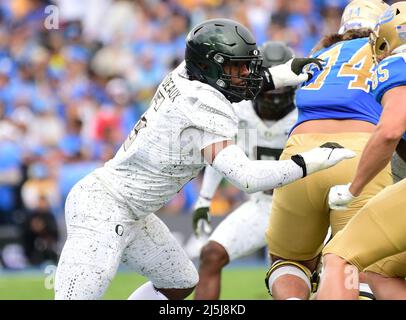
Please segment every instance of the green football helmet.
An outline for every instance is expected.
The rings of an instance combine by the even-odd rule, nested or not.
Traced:
[[[258,95],[254,101],[254,108],[257,113],[262,119],[271,120],[278,120],[282,118],[295,108],[294,100],[296,87],[288,86],[278,89],[263,91]],[[263,67],[269,68],[278,65],[285,63],[294,57],[294,51],[284,43],[279,41],[268,41],[262,45],[259,49],[263,58]]]
[[[254,37],[248,29],[239,23],[235,21],[227,19],[211,19],[203,22],[192,29],[187,36],[185,54],[186,68],[191,79],[197,80],[207,84],[218,90],[231,102],[239,102],[243,100],[253,100],[260,91],[263,79],[261,73],[262,58],[256,44]],[[249,70],[242,75],[241,70]],[[235,71],[238,67],[237,73],[231,71],[232,67]]]

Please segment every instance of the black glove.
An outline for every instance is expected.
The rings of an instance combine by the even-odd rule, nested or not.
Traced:
[[[198,238],[204,235],[208,235],[212,232],[210,213],[209,214],[210,205],[210,201],[200,196],[197,202],[196,201],[195,209],[193,213],[192,222],[193,230],[195,234]]]
[[[308,65],[313,63],[316,64],[320,71],[321,69],[322,71],[324,61],[318,58],[294,58],[291,65],[291,69],[294,73],[298,75],[302,73],[303,68]],[[308,72],[307,73],[309,77],[307,81],[311,79],[314,73]]]

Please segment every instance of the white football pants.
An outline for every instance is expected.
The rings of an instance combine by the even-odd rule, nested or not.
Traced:
[[[217,227],[209,238],[209,241],[215,241],[222,245],[226,250],[229,256],[230,261],[250,254],[261,248],[266,246],[266,241],[265,232],[268,226],[271,209],[272,200],[272,196],[261,193],[253,196],[234,211],[229,214]]]
[[[68,236],[57,267],[55,282],[55,299],[100,299],[107,289],[116,272],[121,261],[134,271],[148,278],[156,288],[193,288],[198,281],[198,273],[182,248],[162,221],[156,215],[151,214],[139,220],[134,217],[125,205],[117,201],[102,187],[97,179],[90,174],[74,186],[68,196],[65,206],[65,214]]]

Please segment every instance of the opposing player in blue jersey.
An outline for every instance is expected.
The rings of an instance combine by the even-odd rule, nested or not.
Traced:
[[[298,120],[292,130],[281,158],[286,160],[293,154],[328,141],[335,141],[344,147],[352,149],[357,153],[357,157],[330,170],[315,175],[281,188],[275,191],[269,225],[267,232],[268,245],[271,256],[272,264],[267,274],[266,281],[270,294],[276,299],[308,299],[314,287],[313,283],[325,237],[330,225],[333,237],[363,205],[374,195],[393,182],[388,164],[366,187],[361,195],[343,211],[330,210],[327,201],[328,191],[333,185],[345,183],[352,180],[361,152],[379,120],[381,108],[370,92],[373,64],[371,48],[368,42],[368,38],[380,15],[389,6],[382,1],[376,0],[367,1],[354,0],[345,8],[339,33],[324,37],[313,51],[313,56],[324,60],[326,64],[321,72],[314,70],[314,77],[297,91],[296,102],[299,113]]]
[[[337,235],[323,251],[323,259],[325,263],[325,270],[318,295],[318,299],[355,299],[357,291],[347,285],[345,270],[349,267],[348,263],[354,265],[361,271],[365,269],[370,270],[370,265],[374,262],[374,267],[385,272],[386,277],[378,283],[372,287],[380,299],[406,299],[406,218],[405,214],[406,200],[405,196],[406,184],[406,179],[387,188],[371,199],[365,207],[351,219],[347,226],[341,231]],[[329,205],[337,209],[345,209],[350,202],[356,200],[366,184],[390,161],[392,154],[400,141],[405,140],[406,119],[406,1],[393,4],[381,18],[370,41],[375,55],[380,62],[376,69],[372,87],[375,98],[382,104],[383,110],[378,126],[368,142],[361,157],[356,174],[350,185],[333,186],[329,194]]]

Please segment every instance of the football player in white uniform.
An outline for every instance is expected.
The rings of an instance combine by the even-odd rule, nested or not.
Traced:
[[[319,60],[291,59],[288,63],[268,69],[261,69],[262,60],[254,39],[249,30],[237,22],[226,19],[207,20],[193,28],[186,39],[185,61],[169,74],[159,86],[149,108],[136,125],[113,159],[84,178],[73,187],[66,200],[65,211],[68,236],[58,264],[55,281],[55,299],[97,299],[103,296],[121,261],[125,263],[133,270],[151,280],[132,293],[129,299],[183,299],[190,294],[198,281],[198,273],[184,251],[163,223],[154,213],[173,197],[189,180],[193,179],[207,163],[241,189],[251,192],[271,189],[299,179],[306,175],[331,166],[344,159],[355,156],[351,150],[340,148],[321,147],[296,155],[286,161],[250,161],[240,148],[233,144],[233,139],[237,132],[238,120],[231,103],[255,98],[262,86],[266,88],[296,85],[310,77],[301,71],[304,65],[314,62],[320,64]]]
[[[266,246],[265,233],[268,223],[272,199],[272,190],[257,192],[249,196],[248,200],[226,217],[215,230],[208,239],[208,243],[203,246],[200,256],[199,277],[200,279],[195,291],[195,299],[213,300],[219,299],[221,283],[221,271],[224,266],[234,260],[252,253]],[[239,132],[237,138],[237,144],[241,146],[251,160],[278,160],[288,138],[288,133],[297,120],[297,110],[294,103],[295,87],[286,87],[282,89],[266,91],[259,94],[254,101],[243,101],[233,105],[239,119]],[[211,202],[216,190],[222,179],[222,175],[210,166],[206,166],[199,197],[196,203],[193,218],[193,226],[196,236],[200,238],[207,237],[211,230],[209,209]],[[274,41],[269,41],[259,49],[263,58],[263,66],[270,67],[287,62],[293,57],[293,51],[282,42]]]

